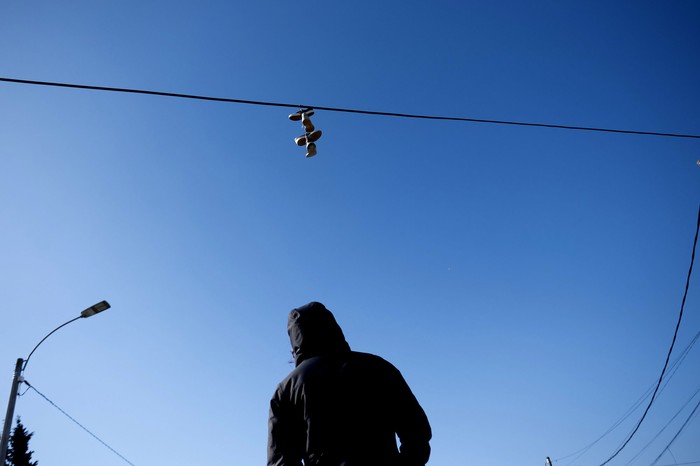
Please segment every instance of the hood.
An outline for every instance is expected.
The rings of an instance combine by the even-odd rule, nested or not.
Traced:
[[[314,356],[343,353],[351,350],[340,327],[337,323],[332,313],[322,304],[318,302],[311,302],[303,306],[292,310],[289,315],[288,326],[288,332],[295,361],[297,366],[306,359]]]

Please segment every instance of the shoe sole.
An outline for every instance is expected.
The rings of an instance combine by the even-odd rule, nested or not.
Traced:
[[[305,110],[301,110],[292,114],[290,114],[288,118],[293,121],[298,121],[302,119],[302,114],[307,114],[305,115],[310,116],[314,115],[314,111],[311,109],[307,109]]]
[[[308,133],[313,132],[315,128],[313,124],[306,114],[302,118],[302,124],[307,134]]]
[[[306,139],[310,142],[314,142],[318,140],[322,135],[322,131],[320,130],[316,130],[306,135]]]
[[[316,145],[313,143],[309,143],[307,146],[307,152],[305,156],[307,158],[309,158],[315,156],[317,153],[316,149]]]

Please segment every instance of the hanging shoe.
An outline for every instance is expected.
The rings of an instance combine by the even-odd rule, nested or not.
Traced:
[[[320,130],[316,130],[314,131],[305,135],[308,142],[314,142],[318,140],[321,136],[322,135],[322,131]]]
[[[299,146],[303,146],[307,144],[307,137],[306,135],[302,135],[300,136],[299,136],[294,139],[295,143]]]
[[[300,110],[292,114],[290,114],[288,118],[293,121],[298,121],[302,120],[302,115],[305,114],[308,116],[312,116],[314,113],[313,109],[308,108],[304,110]]]
[[[306,149],[307,151],[305,157],[308,158],[315,156],[317,153],[316,149],[316,145],[312,142],[311,142],[306,145]]]
[[[309,113],[302,113],[301,118],[302,124],[304,128],[307,133],[313,132],[315,128],[309,117]]]

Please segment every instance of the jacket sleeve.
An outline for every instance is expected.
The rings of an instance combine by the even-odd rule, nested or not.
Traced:
[[[303,434],[303,430],[299,430],[298,420],[296,420],[290,407],[283,402],[280,389],[278,389],[270,402],[270,407],[268,425],[268,443],[267,466],[302,466],[303,449],[304,445]]]
[[[400,442],[400,466],[423,466],[427,463],[430,456],[430,447],[429,442],[432,436],[431,428],[427,416],[398,370],[396,370],[396,383],[395,387],[397,404],[396,409],[396,432]]]

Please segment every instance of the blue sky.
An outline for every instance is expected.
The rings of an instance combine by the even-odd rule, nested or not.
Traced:
[[[381,354],[401,370],[432,420],[432,466],[542,464],[548,455],[559,465],[598,465],[617,449],[641,414],[640,408],[582,456],[559,459],[589,444],[608,430],[658,378],[675,327],[689,264],[700,193],[700,146],[696,140],[395,118],[318,111],[312,121],[324,132],[313,160],[292,142],[301,131],[285,109],[0,83],[0,252],[1,360],[8,375],[0,388],[9,392],[11,369],[47,332],[103,298],[113,305],[108,312],[61,329],[36,351],[24,375],[29,382],[134,464],[265,464],[267,400],[290,368],[285,316],[291,308],[316,299],[333,310],[353,349]],[[0,76],[333,107],[693,134],[700,134],[700,6],[694,2],[305,2],[41,2],[4,2],[0,7]],[[31,445],[40,464],[115,465],[126,464],[32,391],[18,400],[16,413],[35,434]],[[696,396],[648,448],[644,448],[700,386],[699,356],[696,347],[689,352],[633,440],[611,464],[652,463],[691,412]],[[658,465],[700,461],[700,425],[696,416]],[[700,330],[697,281],[692,281],[674,359]]]

